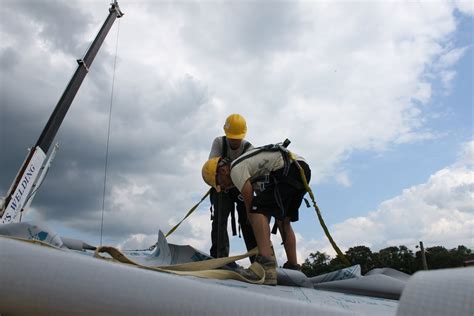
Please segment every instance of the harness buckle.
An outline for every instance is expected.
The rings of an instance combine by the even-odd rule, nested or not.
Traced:
[[[264,175],[262,180],[259,185],[259,188],[261,192],[265,191],[265,190],[267,186],[270,182],[270,175],[268,174],[266,175]]]

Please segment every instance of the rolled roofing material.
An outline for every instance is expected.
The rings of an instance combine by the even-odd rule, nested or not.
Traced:
[[[420,315],[441,316],[449,315],[464,316],[470,316],[474,315],[474,267],[467,267],[462,268],[424,271],[417,272],[411,277],[400,299],[400,304],[397,313],[398,316],[416,316]]]
[[[61,237],[61,239],[65,247],[66,247],[69,249],[80,251],[87,250],[94,250],[97,248],[84,242],[80,240],[71,238],[63,237]]]
[[[406,281],[412,276],[408,274],[391,268],[376,268],[371,270],[365,274],[366,276],[371,275],[381,274],[389,276],[403,281]]]
[[[406,283],[406,282],[400,280],[383,274],[379,274],[373,275],[350,279],[317,284],[313,287],[317,289],[346,293],[376,297],[391,299],[399,299]]]
[[[394,315],[399,302],[392,300],[399,296],[409,276],[403,273],[389,268],[375,269],[363,277],[356,277],[361,271],[357,266],[309,279],[298,271],[278,269],[278,286],[260,286],[232,280],[221,280],[179,276],[143,269],[129,265],[91,258],[91,253],[83,250],[88,245],[76,240],[63,239],[70,246],[76,242],[81,252],[58,247],[63,243],[57,234],[37,225],[22,223],[0,226],[0,234],[28,239],[29,242],[0,236],[0,312],[9,315],[21,315],[25,314],[46,315],[66,314],[71,315],[127,315],[134,312],[143,315],[164,314],[240,314],[259,315],[263,314],[282,315],[291,314],[358,315]],[[474,268],[440,270],[418,273],[410,279],[408,289],[404,290],[398,315],[416,315],[420,313],[434,315],[474,315]],[[210,257],[191,247],[168,244],[161,233],[155,251],[129,251],[124,253],[132,259],[147,264],[160,262],[164,264],[205,260]],[[38,245],[36,240],[47,242],[52,246]]]
[[[313,288],[313,285],[306,276],[306,275],[299,271],[280,268],[277,268],[277,279],[278,285],[291,286],[300,287]]]
[[[7,315],[131,315],[169,315],[222,315],[359,315],[395,315],[397,302],[366,297],[360,297],[311,289],[282,286],[261,286],[230,280],[215,280],[181,276],[142,269],[125,264],[111,262],[82,255],[69,250],[48,247],[0,236],[0,311]]]
[[[335,271],[320,275],[309,278],[309,281],[314,285],[321,283],[329,282],[333,281],[342,280],[361,277],[361,269],[360,265],[356,265],[349,267],[345,268]]]

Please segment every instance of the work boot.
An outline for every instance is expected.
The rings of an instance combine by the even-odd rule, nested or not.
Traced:
[[[250,268],[252,267],[247,268],[241,267],[243,266],[238,266],[237,268],[233,269],[235,272],[239,274],[246,279],[252,281],[257,281],[261,278]]]
[[[277,285],[277,273],[276,269],[277,267],[277,263],[275,259],[273,258],[269,258],[259,255],[256,258],[255,262],[259,263],[263,268],[265,272],[265,277],[264,284],[267,285]]]
[[[297,264],[295,265],[291,264],[288,262],[286,262],[283,266],[284,269],[288,269],[293,270],[301,271],[301,265]]]

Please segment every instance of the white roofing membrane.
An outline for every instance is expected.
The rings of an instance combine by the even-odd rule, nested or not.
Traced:
[[[129,315],[133,313],[140,315],[174,314],[213,315],[221,314],[238,315],[377,315],[474,315],[474,268],[466,268],[431,271],[418,273],[401,283],[403,292],[400,301],[371,295],[375,284],[370,285],[365,293],[350,293],[365,287],[362,283],[368,280],[383,288],[387,280],[400,281],[408,276],[389,269],[381,269],[363,277],[357,277],[357,268],[338,275],[349,274],[351,278],[312,284],[316,288],[279,285],[275,286],[254,285],[234,280],[219,280],[177,275],[149,270],[126,264],[102,260],[65,248],[53,248],[4,236],[0,236],[0,315],[23,315],[27,314],[42,315]],[[174,252],[179,248],[181,257],[194,247],[170,245],[161,239],[160,253],[168,257],[168,262],[177,261],[179,256]],[[135,260],[140,257],[146,261],[151,260],[153,252],[129,254]],[[9,235],[14,227],[7,228],[0,226],[0,235]],[[298,275],[290,271],[286,277],[298,281]],[[35,235],[31,224],[26,234]],[[338,282],[351,282],[342,286],[333,286]],[[56,244],[60,244],[55,235],[51,234]],[[48,236],[41,231],[45,241]],[[331,289],[318,288],[325,285]],[[169,247],[168,254],[163,247]]]

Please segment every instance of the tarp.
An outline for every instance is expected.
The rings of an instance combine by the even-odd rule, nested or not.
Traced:
[[[212,257],[188,245],[182,245],[168,244],[163,232],[159,231],[158,236],[158,240],[154,247],[154,249],[150,251],[131,251],[123,250],[122,253],[132,260],[140,264],[150,266],[163,266],[207,260],[212,259]]]
[[[440,270],[422,271],[415,273],[409,280],[400,299],[400,305],[396,316],[416,316],[420,315],[441,316],[451,315],[460,316],[470,316],[474,315],[474,267],[464,267],[466,268],[446,269]]]
[[[316,284],[313,288],[318,289],[347,293],[392,299],[399,299],[406,283],[407,282],[382,274],[377,274],[375,275],[370,275],[357,278],[348,279]]]
[[[132,314],[143,315],[223,315],[368,315],[395,315],[398,301],[389,300],[302,288],[283,286],[266,286],[250,284],[233,280],[216,280],[177,275],[141,269],[130,265],[101,260],[63,249],[53,248],[0,236],[0,313],[7,315],[128,315]]]
[[[16,223],[6,224],[0,225],[0,235],[20,238],[28,240],[37,240],[51,245],[59,248],[64,247],[63,242],[59,235],[49,228],[44,225],[31,224],[27,222],[23,222],[21,223]]]
[[[356,266],[329,274],[309,279],[297,271],[278,269],[278,286],[267,286],[251,284],[233,280],[206,279],[189,276],[174,275],[165,271],[151,271],[137,266],[93,258],[90,251],[76,251],[68,249],[57,234],[37,225],[23,223],[0,226],[0,233],[11,237],[0,237],[0,314],[11,315],[33,314],[38,315],[127,315],[134,313],[141,315],[174,314],[285,315],[289,314],[306,315],[395,315],[398,306],[398,315],[474,315],[474,268],[439,270],[417,273],[413,277],[389,268],[376,269],[360,277],[360,267]],[[125,251],[119,254],[126,260],[131,260],[144,265],[175,266],[219,261],[189,246],[168,244],[161,232],[154,250],[148,251]],[[74,241],[76,248],[95,247]],[[401,302],[389,298],[398,297],[402,292]],[[120,251],[112,247],[105,247],[115,251]]]
[[[341,269],[336,271],[309,278],[309,280],[313,285],[314,286],[319,283],[323,283],[328,282],[348,279],[361,277],[361,269],[360,265],[355,265],[350,267]]]

